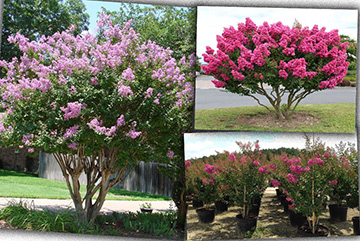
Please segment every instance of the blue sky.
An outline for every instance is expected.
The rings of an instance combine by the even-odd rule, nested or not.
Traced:
[[[217,153],[214,151],[222,152],[226,150],[231,152],[235,151],[239,151],[239,148],[235,142],[240,141],[244,143],[249,141],[254,142],[259,139],[260,149],[277,148],[283,147],[290,148],[305,148],[305,141],[303,133],[260,132],[214,132],[204,133],[185,133],[185,160],[198,157],[208,156]],[[333,146],[341,141],[346,142],[356,143],[356,134],[337,134],[317,133],[313,136],[312,134],[308,134],[310,138],[318,138],[328,146]]]
[[[215,49],[217,44],[216,39],[216,35],[221,35],[223,31],[224,27],[234,26],[236,28],[238,23],[245,22],[246,17],[249,17],[258,26],[262,25],[265,20],[270,24],[280,21],[285,25],[292,26],[296,18],[303,26],[311,28],[316,24],[321,28],[326,27],[327,32],[337,28],[340,34],[347,35],[356,40],[357,38],[357,34],[358,10],[326,9],[294,8],[265,8],[243,7],[198,7],[197,30],[197,56],[201,57],[205,51],[207,45]]]
[[[86,11],[90,16],[90,23],[89,28],[90,32],[94,33],[95,27],[96,29],[96,24],[98,17],[97,18],[97,13],[101,11],[101,7],[103,7],[107,9],[112,11],[117,10],[120,8],[121,3],[117,2],[113,2],[97,1],[83,0],[83,4],[84,3],[86,7]]]

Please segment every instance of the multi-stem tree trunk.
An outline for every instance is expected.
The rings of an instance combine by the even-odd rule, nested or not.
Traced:
[[[85,147],[80,145],[76,152],[71,154],[55,153],[54,155],[59,165],[66,182],[80,222],[89,223],[93,222],[100,211],[104,203],[106,195],[111,188],[123,181],[126,176],[132,169],[128,165],[118,166],[117,161],[117,156],[118,148],[106,148],[90,156],[86,156],[84,151]],[[86,188],[85,195],[81,194],[79,178],[84,172],[86,179]]]
[[[289,90],[284,87],[280,86],[270,86],[272,91],[267,91],[262,82],[257,90],[256,88],[256,93],[265,97],[269,102],[273,108],[273,110],[270,109],[269,107],[262,103],[260,101],[256,96],[252,94],[247,95],[251,97],[257,101],[259,105],[265,107],[269,111],[273,111],[274,111],[278,119],[283,120],[289,119],[289,118],[294,112],[296,108],[300,102],[302,100],[310,94],[316,91],[314,90],[306,90],[301,88],[299,89],[293,89]],[[282,102],[283,98],[286,93],[288,96],[285,103],[283,105]]]

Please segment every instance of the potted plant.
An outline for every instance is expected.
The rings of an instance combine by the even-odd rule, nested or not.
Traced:
[[[353,144],[340,142],[335,148],[327,148],[327,151],[323,155],[324,158],[328,160],[331,165],[329,165],[328,171],[327,175],[331,177],[331,179],[337,180],[337,184],[333,188],[329,195],[330,199],[329,209],[330,213],[330,219],[337,221],[347,221],[347,211],[348,207],[354,207],[358,206],[358,187],[357,152]]]
[[[215,207],[210,205],[215,202],[217,196],[216,191],[216,185],[214,180],[214,176],[216,173],[216,168],[212,165],[206,164],[202,174],[198,179],[197,177],[197,184],[198,184],[195,189],[196,190],[196,194],[203,202],[205,207],[199,208],[196,211],[199,217],[200,221],[206,223],[210,223],[214,221],[215,215]]]
[[[291,202],[291,208],[297,213],[301,213],[307,217],[307,225],[301,225],[298,229],[298,234],[302,236],[328,236],[328,228],[319,224],[319,217],[322,213],[324,211],[323,206],[327,196],[332,192],[333,188],[337,184],[337,180],[333,180],[330,176],[327,175],[327,170],[329,167],[329,162],[323,158],[322,153],[324,149],[324,145],[319,140],[314,141],[312,145],[307,137],[307,145],[306,153],[302,155],[297,163],[292,163],[289,166],[289,171],[286,180],[283,184],[288,192],[287,195]]]
[[[231,153],[228,158],[229,162],[224,167],[224,181],[228,186],[228,194],[233,200],[235,205],[240,206],[240,212],[236,217],[239,233],[244,236],[248,231],[255,227],[257,222],[257,215],[250,212],[253,206],[253,202],[254,198],[261,196],[266,186],[265,182],[268,171],[268,167],[261,164],[265,162],[261,155],[259,148],[258,141],[254,143],[245,143],[237,142],[237,143],[241,149],[241,153]]]
[[[142,204],[141,203],[140,208],[141,212],[148,213],[152,213],[153,210],[152,205],[150,202],[146,202]]]

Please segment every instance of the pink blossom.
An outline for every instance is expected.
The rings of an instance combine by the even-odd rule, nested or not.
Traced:
[[[330,153],[329,152],[325,152],[323,156],[327,159],[330,157]]]
[[[98,85],[98,83],[96,79],[97,78],[92,78],[91,80],[91,84],[96,85]]]
[[[136,132],[135,129],[133,129],[129,131],[126,135],[133,139],[134,139],[141,135],[142,132]]]
[[[210,82],[214,83],[215,87],[217,88],[221,88],[227,85],[227,83],[226,82],[213,80]]]
[[[204,169],[205,172],[211,174],[216,173],[216,168],[212,165],[206,164],[205,168]]]
[[[158,98],[153,101],[154,103],[159,105],[160,103],[159,98]]]
[[[229,158],[230,160],[235,161],[236,161],[236,155],[235,157],[234,153],[230,153]]]
[[[64,107],[60,107],[60,109],[64,112],[65,112],[64,116],[64,120],[69,120],[70,118],[74,118],[78,117],[81,111],[81,109],[84,104],[80,103],[77,101],[75,102],[70,102],[68,103],[66,108]]]
[[[253,163],[255,166],[259,166],[261,164],[257,161],[253,161]]]
[[[329,183],[333,185],[337,185],[338,181],[336,180],[332,180],[334,181],[329,181]]]
[[[291,183],[292,183],[296,184],[298,180],[297,181],[297,176],[292,174],[287,174],[287,180]]]
[[[167,154],[167,157],[171,158],[172,160],[174,156],[174,152],[170,150]]]
[[[123,79],[132,81],[135,77],[131,68],[128,68],[124,70],[122,74],[122,77]]]
[[[265,167],[261,166],[260,168],[259,166],[258,173],[267,173],[267,169]]]
[[[153,87],[152,89],[151,87],[147,89],[146,92],[146,97],[144,98],[151,98],[153,94]]]
[[[281,185],[280,184],[277,180],[273,179],[271,179],[271,180],[273,187],[277,187]]]
[[[117,127],[125,125],[124,115],[121,115],[117,120]]]
[[[68,146],[69,148],[74,149],[76,150],[78,145],[78,143],[70,143]]]
[[[70,138],[77,133],[77,132],[79,128],[79,126],[75,125],[67,129],[66,130],[65,134],[62,136],[65,138]]]
[[[290,166],[290,169],[292,173],[295,173],[300,174],[306,171],[301,167],[302,166],[296,165],[294,166]]]
[[[185,167],[186,169],[191,166],[191,162],[189,161],[185,161]]]
[[[130,86],[127,86],[120,84],[118,88],[118,93],[123,97],[133,96],[133,91],[132,91]]]

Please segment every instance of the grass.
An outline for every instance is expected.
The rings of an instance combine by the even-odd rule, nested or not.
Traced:
[[[266,109],[260,106],[248,107],[221,108],[210,110],[200,110],[195,112],[195,128],[198,130],[232,130],[255,131],[270,131],[293,132],[315,132],[338,133],[355,133],[355,103],[341,103],[337,104],[301,105],[297,107],[296,112],[299,113],[311,114],[314,118],[320,119],[318,123],[311,125],[299,125],[288,128],[272,126],[273,127],[257,126],[241,120],[248,120],[255,116],[259,116],[268,113]]]
[[[71,199],[70,194],[65,182],[50,180],[39,178],[37,176],[29,174],[6,170],[0,169],[0,197],[29,198],[61,199]],[[153,201],[172,200],[168,197],[139,192],[138,192],[112,188],[109,192],[105,200],[117,200],[140,201]],[[85,192],[86,188],[83,184],[80,191]]]

